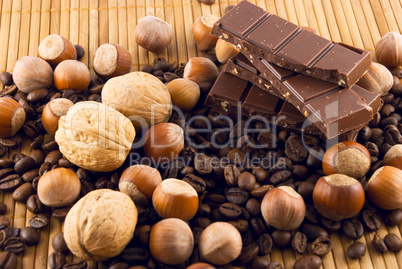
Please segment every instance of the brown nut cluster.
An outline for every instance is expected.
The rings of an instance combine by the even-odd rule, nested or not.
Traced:
[[[2,97],[4,98],[0,98],[0,138],[6,138],[11,137],[17,133],[25,122],[26,116],[25,110],[23,108],[19,103],[14,100],[10,98],[6,98]]]
[[[77,53],[75,48],[73,44],[69,40],[62,36],[55,34],[51,34],[42,40],[39,46],[38,51],[39,56],[43,59],[48,62],[53,69],[60,63],[65,60],[77,60]]]
[[[163,51],[171,42],[174,34],[173,30],[170,24],[161,19],[154,16],[146,16],[140,20],[137,25],[134,33],[137,44],[145,49],[154,53],[159,53]]]

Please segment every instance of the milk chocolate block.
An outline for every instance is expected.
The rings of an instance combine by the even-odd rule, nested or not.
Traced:
[[[232,9],[214,24],[211,34],[223,39],[236,45],[241,49],[257,56],[269,62],[290,70],[337,84],[341,86],[352,86],[367,71],[371,63],[370,52],[341,43],[333,42],[301,28],[294,24],[275,15],[269,13],[258,7],[246,1],[242,1]]]

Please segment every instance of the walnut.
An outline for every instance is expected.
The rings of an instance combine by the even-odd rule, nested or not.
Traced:
[[[86,102],[80,102],[71,107],[68,111],[66,115],[61,117],[59,121],[59,127],[55,135],[55,138],[61,152],[69,161],[78,166],[89,170],[101,172],[113,171],[121,166],[125,160],[131,148],[136,133],[132,124],[124,115],[112,108],[100,103],[90,101]]]
[[[138,212],[134,203],[126,194],[120,192],[107,189],[100,189],[91,192],[82,198],[71,208],[66,217],[64,227],[64,236],[68,247],[72,253],[81,259],[99,261],[103,261],[120,254],[132,239],[137,222]]]
[[[125,75],[113,78],[107,81],[102,91],[102,101],[104,104],[114,108],[129,118],[132,122],[135,128],[148,127],[156,124],[168,121],[172,112],[172,102],[170,94],[167,88],[159,79],[152,75],[144,72],[132,72]]]

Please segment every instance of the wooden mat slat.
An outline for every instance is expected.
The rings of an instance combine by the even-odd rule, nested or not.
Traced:
[[[294,4],[297,16],[298,21],[300,26],[309,26],[308,20],[307,18],[307,14],[304,6],[303,1],[297,0],[293,0],[293,4]]]
[[[370,1],[368,0],[360,0],[361,5],[366,19],[367,25],[370,31],[370,34],[372,38],[374,45],[375,45],[382,35],[380,34],[380,30],[376,21],[376,19],[373,11],[371,8]]]
[[[330,2],[332,2],[333,10],[336,10],[335,15],[337,24],[339,29],[340,35],[341,40],[347,44],[348,44],[352,45],[353,43],[350,31],[349,30],[348,23],[347,25],[346,15],[343,11],[341,0],[334,0]]]
[[[305,10],[310,14],[307,17],[309,23],[308,25],[314,29],[316,30],[317,34],[321,35],[322,36],[320,27],[318,26],[318,22],[314,8],[314,6],[312,0],[303,0],[305,8]]]
[[[370,31],[365,18],[364,13],[359,0],[351,0],[351,3],[359,29],[363,44],[363,48],[365,48],[369,50],[374,50],[375,47],[372,39],[370,35]]]
[[[51,22],[50,29],[50,33],[53,34],[60,34],[60,27],[61,23],[60,22],[61,2],[57,0],[52,0],[51,5],[51,15],[50,19],[52,23]]]
[[[341,41],[341,37],[339,31],[336,19],[335,18],[334,9],[333,11],[331,2],[327,1],[323,1],[323,8],[325,15],[330,34],[332,40],[337,41]],[[336,10],[338,14],[339,13],[342,14],[342,9],[338,10]]]

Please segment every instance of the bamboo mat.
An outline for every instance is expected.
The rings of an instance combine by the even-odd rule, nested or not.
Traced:
[[[138,20],[147,15],[153,15],[162,18],[172,25],[176,34],[171,44],[161,55],[170,61],[186,62],[190,57],[203,56],[205,52],[198,50],[192,37],[192,24],[195,19],[204,14],[222,15],[226,6],[240,1],[232,0],[218,0],[210,7],[195,0],[63,0],[0,0],[0,71],[11,71],[17,59],[26,55],[37,55],[37,49],[41,40],[48,35],[55,33],[68,38],[75,44],[80,44],[86,52],[82,61],[88,65],[94,77],[91,58],[99,45],[108,42],[118,43],[128,48],[133,57],[133,70],[138,70],[144,65],[152,62],[158,55],[146,51],[136,45],[134,38],[134,30]],[[271,12],[302,26],[309,26],[317,30],[317,33],[326,38],[347,43],[373,52],[376,43],[384,34],[390,31],[402,32],[402,0],[250,0],[254,3]],[[371,242],[374,233],[367,233],[358,240],[368,245],[368,250],[365,256],[359,260],[351,260],[345,254],[347,248],[353,241],[342,235],[332,234],[330,238],[334,246],[334,250],[323,258],[323,268],[327,269],[338,268],[375,269],[386,268],[391,269],[402,268],[402,252],[395,254],[389,252],[382,254],[373,249]],[[47,268],[48,255],[52,252],[51,240],[54,234],[62,231],[62,224],[55,219],[51,219],[50,225],[42,231],[40,243],[35,247],[29,247],[19,262],[18,268]],[[15,227],[23,227],[28,225],[28,220],[33,214],[26,210],[25,204],[13,202],[10,193],[0,193],[0,197],[8,206],[7,216]],[[271,254],[271,259],[280,262],[287,268],[292,268],[294,261],[301,256],[289,249],[284,251],[275,250]],[[391,231],[401,237],[402,227],[385,228],[384,224],[379,233],[382,237]],[[28,153],[29,141],[25,141],[19,150],[24,153]],[[104,268],[96,263],[89,263],[89,268]],[[66,258],[68,262],[77,260],[70,255]]]

